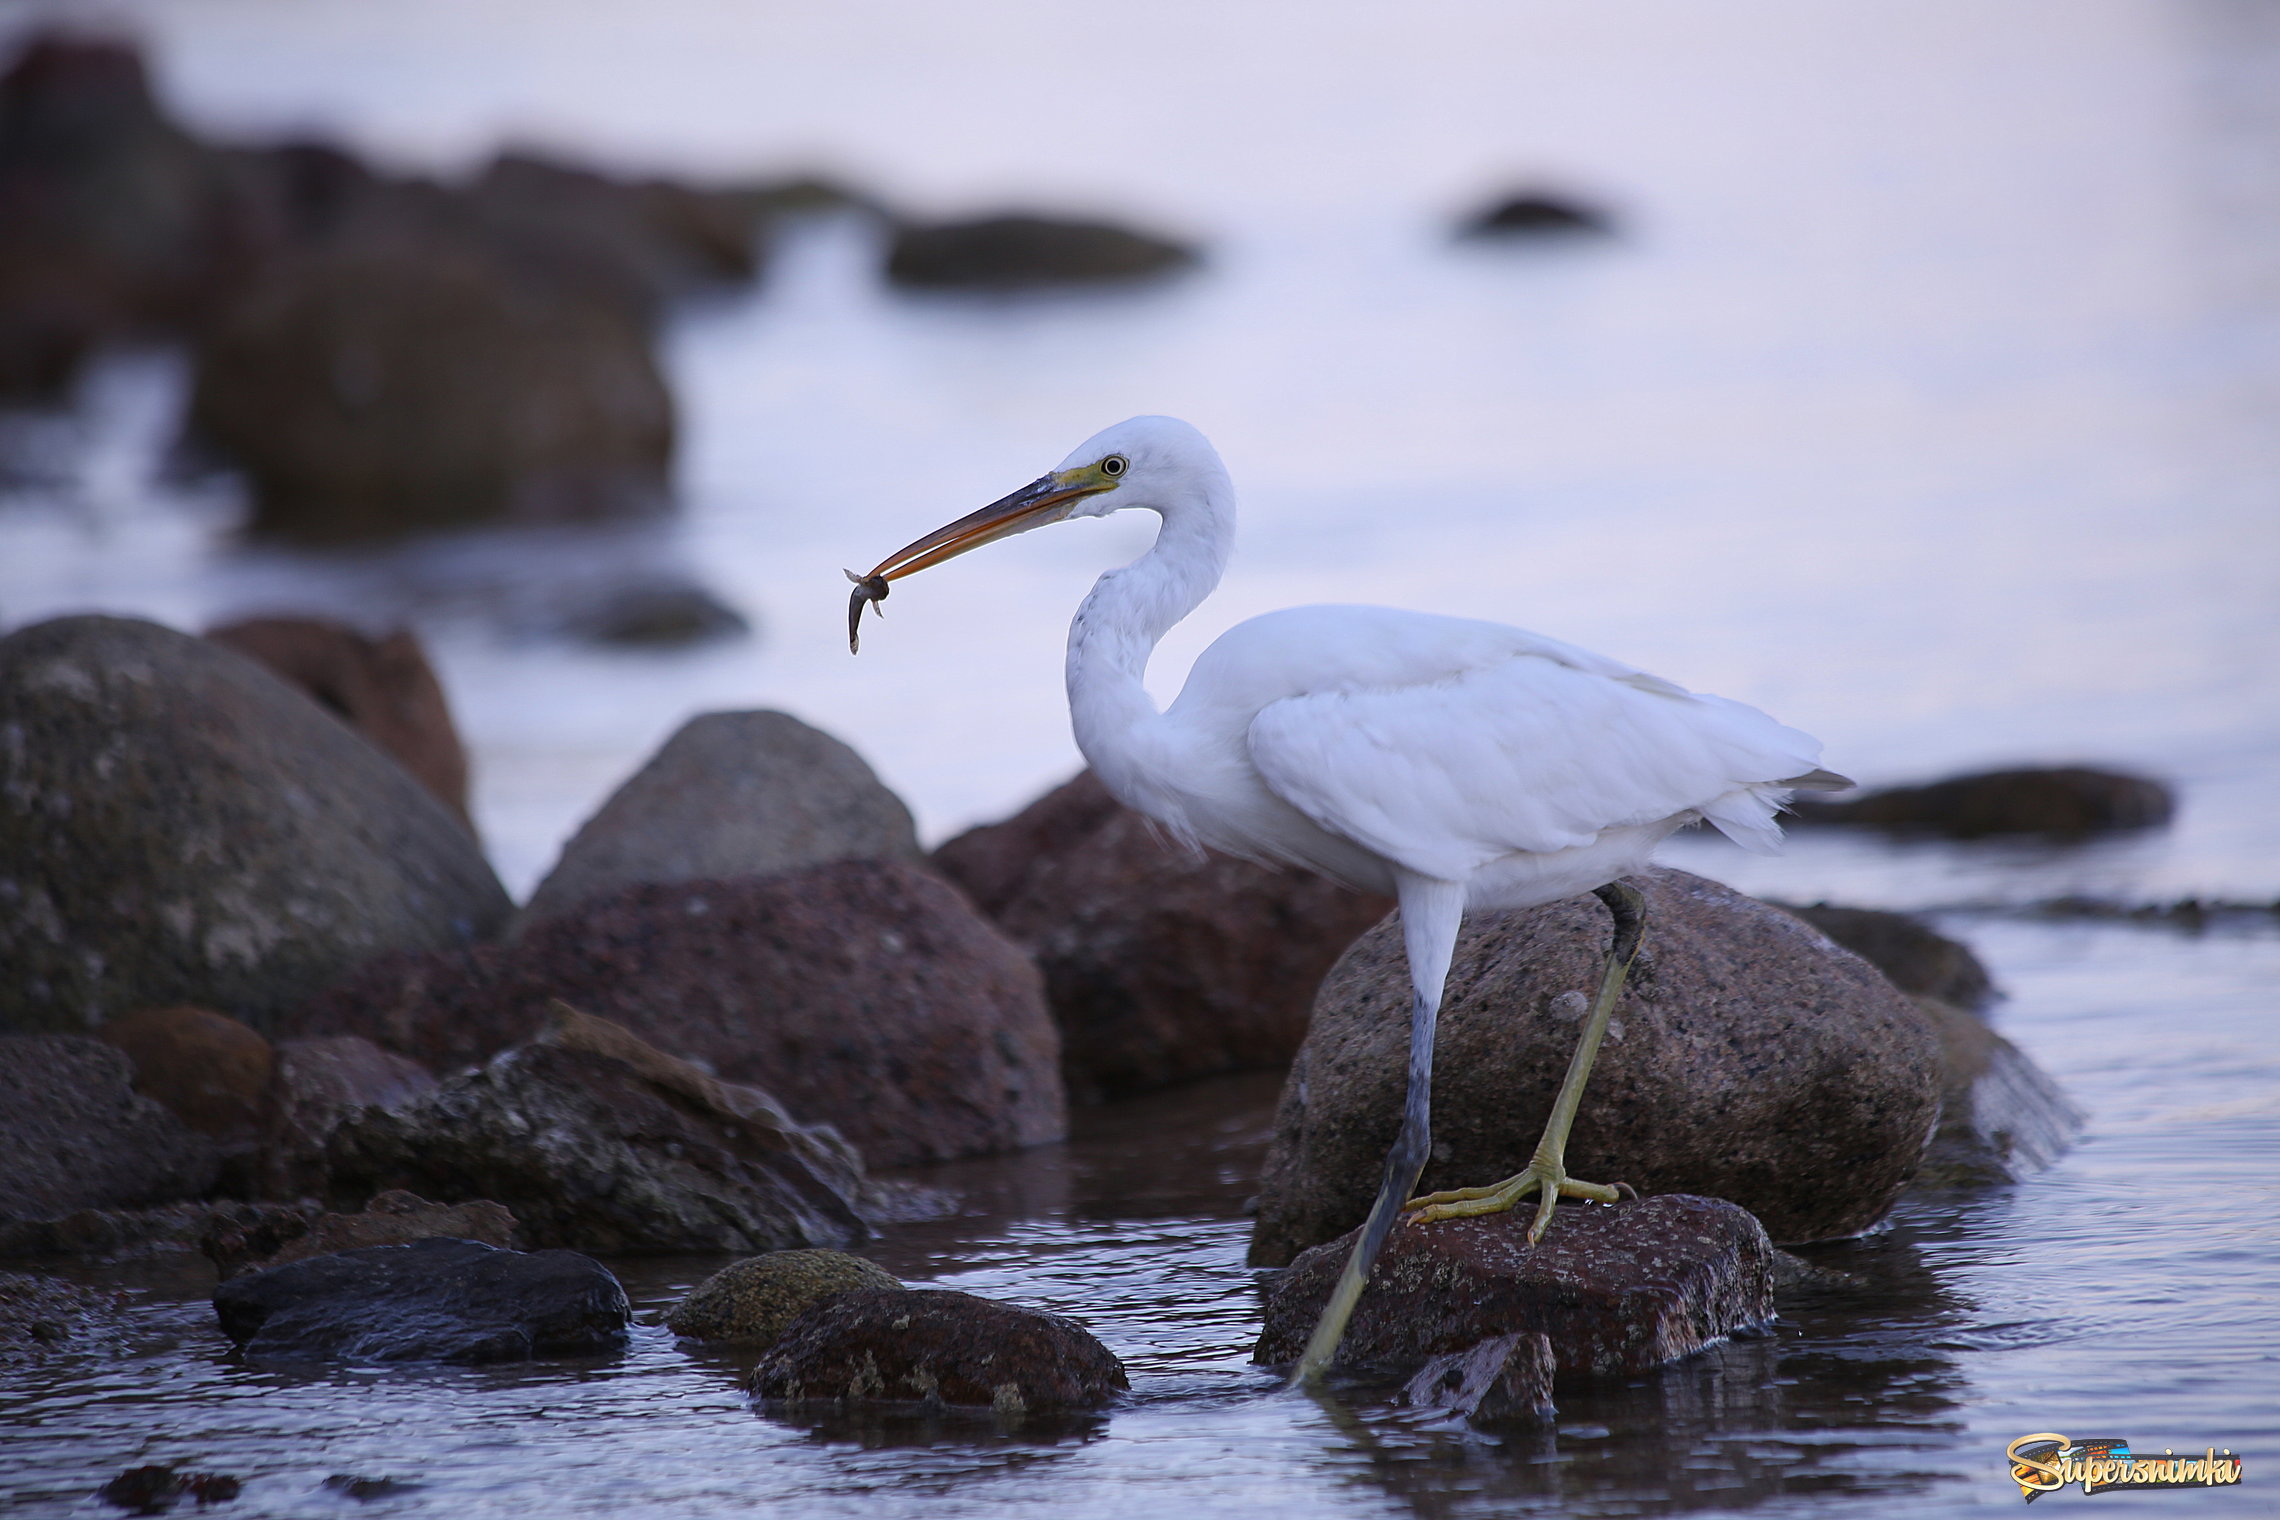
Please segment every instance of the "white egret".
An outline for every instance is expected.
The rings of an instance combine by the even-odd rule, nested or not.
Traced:
[[[1575,646],[1499,624],[1368,606],[1307,606],[1266,614],[1232,627],[1200,655],[1176,701],[1159,713],[1142,681],[1154,645],[1218,585],[1231,548],[1236,518],[1233,486],[1215,450],[1193,426],[1167,417],[1136,417],[1095,435],[1051,473],[892,554],[858,583],[850,604],[851,648],[866,604],[885,598],[890,582],[1015,532],[1132,507],[1158,512],[1162,528],[1147,554],[1101,576],[1075,615],[1067,644],[1066,681],[1076,744],[1110,792],[1183,838],[1245,858],[1301,866],[1398,901],[1414,994],[1405,1116],[1363,1231],[1293,1377],[1314,1381],[1329,1364],[1383,1241],[1404,1206],[1420,1221],[1497,1211],[1539,1194],[1530,1240],[1539,1240],[1561,1195],[1613,1202],[1618,1189],[1567,1175],[1563,1145],[1642,930],[1642,898],[1618,879],[1644,866],[1657,843],[1678,828],[1704,820],[1753,851],[1778,845],[1777,812],[1794,789],[1835,789],[1850,783],[1818,768],[1818,742],[1739,702],[1696,693]],[[1463,912],[1535,906],[1584,891],[1596,892],[1614,915],[1614,938],[1597,997],[1539,1145],[1523,1172],[1496,1185],[1409,1199],[1427,1156],[1434,1027]]]

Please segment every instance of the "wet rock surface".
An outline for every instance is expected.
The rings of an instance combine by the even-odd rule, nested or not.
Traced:
[[[249,1357],[274,1360],[431,1361],[478,1363],[525,1360],[537,1356],[603,1354],[621,1348],[631,1312],[624,1290],[601,1263],[565,1249],[521,1253],[463,1240],[438,1238],[319,1256],[233,1279],[218,1287],[213,1301],[221,1328]]]
[[[763,1345],[775,1342],[792,1321],[820,1301],[857,1290],[900,1290],[903,1286],[893,1275],[864,1258],[829,1250],[777,1251],[730,1264],[695,1287],[667,1312],[664,1323],[678,1336],[703,1341],[729,1341]]]
[[[888,281],[907,288],[1006,291],[1052,286],[1118,283],[1164,275],[1195,263],[1195,252],[1182,245],[1112,224],[1021,215],[1004,215],[965,221],[901,227],[894,236],[886,268]]]
[[[199,1250],[206,1239],[216,1234],[241,1234],[281,1240],[301,1232],[319,1210],[313,1203],[263,1203],[222,1198],[137,1209],[83,1209],[45,1219],[0,1220],[0,1258],[25,1259],[64,1257],[88,1261],[128,1261]]]
[[[1750,1212],[1718,1199],[1665,1195],[1602,1205],[1565,1201],[1539,1245],[1526,1243],[1533,1206],[1500,1214],[1396,1227],[1374,1269],[1338,1355],[1341,1366],[1407,1368],[1516,1333],[1548,1336],[1558,1374],[1609,1376],[1641,1372],[1693,1354],[1731,1335],[1763,1325],[1774,1317],[1772,1247]],[[1253,1361],[1276,1366],[1297,1360],[1352,1246],[1350,1235],[1303,1252],[1270,1291]]]
[[[1072,1096],[1083,1102],[1120,1097],[1215,1073],[1283,1065],[1299,1049],[1320,978],[1357,935],[1391,911],[1390,901],[1341,888],[1309,873],[1279,870],[1170,843],[1143,816],[1119,804],[1088,770],[1006,821],[968,831],[937,850],[933,862],[1037,960],[1063,1041],[1063,1068]]]
[[[83,1210],[131,1208],[196,1198],[214,1182],[220,1161],[215,1147],[164,1106],[132,1090],[132,1065],[121,1051],[94,1039],[60,1035],[0,1036],[0,1221],[46,1220]]]
[[[523,928],[629,886],[772,875],[844,859],[892,859],[915,863],[923,859],[908,810],[851,747],[785,713],[760,711],[708,713],[688,721],[582,825],[516,921]]]
[[[1556,1413],[1551,1390],[1557,1365],[1550,1338],[1541,1332],[1517,1331],[1484,1340],[1464,1351],[1432,1357],[1404,1385],[1401,1401],[1413,1407],[1449,1409],[1483,1426],[1544,1422]]]
[[[217,1010],[270,1033],[273,1018],[376,954],[463,944],[497,932],[510,905],[473,840],[447,809],[392,761],[265,670],[219,645],[136,620],[83,615],[31,625],[0,639],[0,964],[0,1028],[80,1030],[136,1008],[188,1003]]]
[[[382,961],[296,1011],[284,1022],[296,1035],[358,1033],[440,1071],[482,1059],[541,1028],[556,997],[621,1024],[656,1047],[705,1064],[724,1079],[776,1093],[806,1121],[833,1124],[877,1169],[1019,1148],[1060,1138],[1067,1130],[1058,1038],[1033,964],[945,881],[910,864],[847,860],[764,878],[633,886],[532,927],[511,945]]]
[[[884,1401],[986,1408],[1005,1417],[1100,1408],[1130,1386],[1122,1364],[1104,1345],[1073,1320],[949,1290],[864,1289],[839,1296],[812,1307],[791,1323],[751,1376],[753,1393],[794,1404],[821,1401]]]
[[[469,826],[467,757],[440,683],[417,637],[404,629],[376,639],[339,623],[308,617],[269,617],[244,620],[207,629],[205,637],[245,655],[300,689],[382,749]]]
[[[1921,1187],[1967,1187],[2012,1183],[2047,1167],[2070,1147],[2084,1117],[2054,1080],[2019,1049],[1974,1014],[1931,998],[1919,998],[1917,1003],[1940,1036],[1944,1071],[1940,1117],[1914,1185]]]
[[[2035,835],[2063,839],[2167,825],[2175,809],[2174,794],[2168,786],[2154,779],[2086,767],[2011,769],[1966,775],[1919,786],[1898,787],[1833,799],[1801,796],[1791,806],[1799,822],[1862,825],[1903,833],[1923,833],[1963,839],[2008,835]]]
[[[469,1240],[505,1249],[518,1245],[515,1217],[504,1207],[487,1199],[452,1205],[438,1205],[398,1189],[376,1195],[358,1213],[317,1213],[313,1217],[282,1215],[262,1222],[268,1227],[210,1232],[200,1243],[222,1280],[321,1255],[432,1238]],[[287,1221],[301,1225],[296,1233]]]
[[[171,1464],[150,1464],[127,1469],[106,1483],[97,1495],[106,1503],[139,1514],[161,1514],[186,1497],[201,1509],[238,1498],[243,1482],[234,1475],[202,1472],[186,1472]]]
[[[1818,904],[1807,906],[1780,905],[1877,968],[1899,990],[1912,996],[1933,998],[1966,1011],[1982,1008],[1997,995],[1985,966],[1969,947],[1944,935],[1910,914]]]
[[[511,1209],[527,1243],[610,1253],[750,1251],[851,1244],[868,1233],[856,1207],[862,1184],[862,1164],[832,1130],[797,1125],[765,1092],[720,1081],[685,1061],[659,1053],[610,1022],[563,1008],[546,1033],[396,1109],[360,1109],[335,1132],[329,1151],[331,1188],[349,1195],[399,1188],[442,1200],[493,1199]]]
[[[1938,1107],[1939,1043],[1920,1011],[1868,965],[1785,913],[1682,872],[1656,869],[1629,879],[1647,897],[1646,937],[1571,1131],[1565,1162],[1573,1176],[1654,1192],[1726,1197],[1754,1212],[1778,1242],[1852,1235],[1878,1221],[1916,1173]],[[1522,1170],[1540,1134],[1598,981],[1610,931],[1606,908],[1588,895],[1521,912],[1469,917],[1458,943],[1438,1032],[1431,1159],[1420,1188],[1426,1191],[1491,1182]],[[1400,1121],[1411,990],[1397,922],[1388,921],[1359,939],[1327,978],[1279,1108],[1250,1259],[1273,1266],[1360,1223]]]
[[[34,1361],[55,1352],[82,1349],[117,1331],[127,1322],[123,1294],[40,1274],[0,1272],[0,1366]]]
[[[425,1068],[355,1035],[282,1040],[276,1044],[276,1070],[269,1090],[255,1182],[262,1197],[291,1198],[324,1193],[329,1175],[325,1152],[333,1133],[349,1114],[363,1107],[396,1108],[435,1088],[436,1080]]]

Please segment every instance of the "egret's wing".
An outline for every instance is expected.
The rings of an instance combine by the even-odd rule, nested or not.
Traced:
[[[1460,880],[1492,859],[1515,852],[1550,852],[1589,844],[1604,830],[1700,811],[1730,833],[1772,835],[1772,803],[1753,792],[1814,768],[1818,743],[1737,702],[1693,694],[1654,677],[1583,670],[1550,655],[1526,654],[1420,685],[1322,690],[1273,702],[1260,710],[1247,731],[1251,757],[1266,785],[1317,824],[1423,875]]]

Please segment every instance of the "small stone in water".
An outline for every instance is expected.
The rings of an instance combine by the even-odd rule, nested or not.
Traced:
[[[366,1501],[387,1497],[402,1493],[417,1486],[386,1477],[366,1477],[347,1474],[336,1474],[324,1479],[323,1487],[355,1499]]]
[[[108,1482],[98,1494],[107,1503],[141,1514],[156,1514],[166,1511],[187,1494],[201,1507],[238,1498],[242,1485],[238,1478],[226,1474],[180,1473],[169,1463],[130,1468]]]

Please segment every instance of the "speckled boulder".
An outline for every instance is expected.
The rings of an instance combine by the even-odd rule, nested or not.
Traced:
[[[0,966],[0,1029],[80,1031],[130,1009],[186,1003],[218,1010],[269,1033],[274,1015],[387,950],[432,950],[484,938],[501,928],[510,905],[472,838],[445,806],[363,738],[264,669],[221,646],[141,621],[84,615],[41,623],[0,638]]]
[[[1749,1212],[1719,1200],[1667,1194],[1608,1205],[1564,1203],[1539,1245],[1525,1240],[1533,1208],[1423,1225],[1404,1223],[1389,1237],[1340,1348],[1340,1365],[1409,1368],[1514,1333],[1545,1334],[1559,1374],[1617,1375],[1640,1372],[1681,1358],[1774,1318],[1772,1246]],[[1271,1290],[1253,1360],[1273,1366],[1297,1360],[1352,1246],[1351,1234],[1303,1253]]]
[[[512,944],[381,962],[296,1011],[285,1021],[291,1034],[359,1034],[441,1071],[475,1062],[538,1031],[557,997],[624,1026],[649,1044],[776,1095],[805,1121],[833,1124],[877,1168],[1012,1150],[1057,1139],[1067,1131],[1059,1043],[1034,965],[947,882],[900,861],[848,860],[763,878],[630,887],[534,927]]]
[[[816,1305],[791,1323],[751,1377],[755,1394],[796,1404],[815,1401],[885,1401],[988,1408],[1001,1417],[1100,1408],[1130,1386],[1122,1364],[1104,1345],[1073,1320],[952,1291],[867,1289],[844,1294]]]
[[[516,921],[518,930],[633,885],[766,876],[843,859],[922,860],[909,811],[848,745],[782,712],[717,712],[691,719],[580,828]]]
[[[0,1036],[0,1221],[52,1219],[79,1211],[130,1208],[195,1198],[215,1180],[219,1158],[211,1141],[188,1128],[171,1110],[131,1089],[131,1064],[120,1051],[99,1041],[72,1036]]]
[[[773,1344],[792,1320],[820,1301],[852,1290],[901,1290],[901,1282],[870,1260],[843,1252],[827,1250],[794,1250],[773,1252],[730,1264],[695,1287],[667,1312],[664,1322],[676,1335],[697,1340]]]
[[[1305,871],[1281,870],[1175,844],[1142,815],[1120,804],[1089,770],[1002,822],[968,831],[936,851],[934,863],[1037,960],[1062,1038],[1064,1072],[1072,1097],[1083,1103],[1126,1096],[1217,1073],[1284,1066],[1303,1040],[1316,987],[1348,943],[1392,909],[1391,901],[1346,889]]]
[[[1916,1172],[1937,1112],[1941,1065],[1937,1038],[1920,1011],[1874,969],[1786,913],[1689,874],[1656,868],[1631,879],[1647,898],[1645,941],[1572,1128],[1565,1161],[1578,1178],[1729,1199],[1754,1212],[1777,1242],[1848,1237],[1878,1222]],[[1588,894],[1523,912],[1470,916],[1457,944],[1437,1041],[1432,1157],[1421,1184],[1425,1191],[1487,1183],[1518,1172],[1528,1161],[1572,1054],[1611,932],[1606,908]],[[1400,1120],[1411,988],[1397,921],[1364,934],[1334,969],[1318,997],[1310,1032],[1283,1090],[1252,1246],[1253,1264],[1278,1265],[1361,1222]]]

